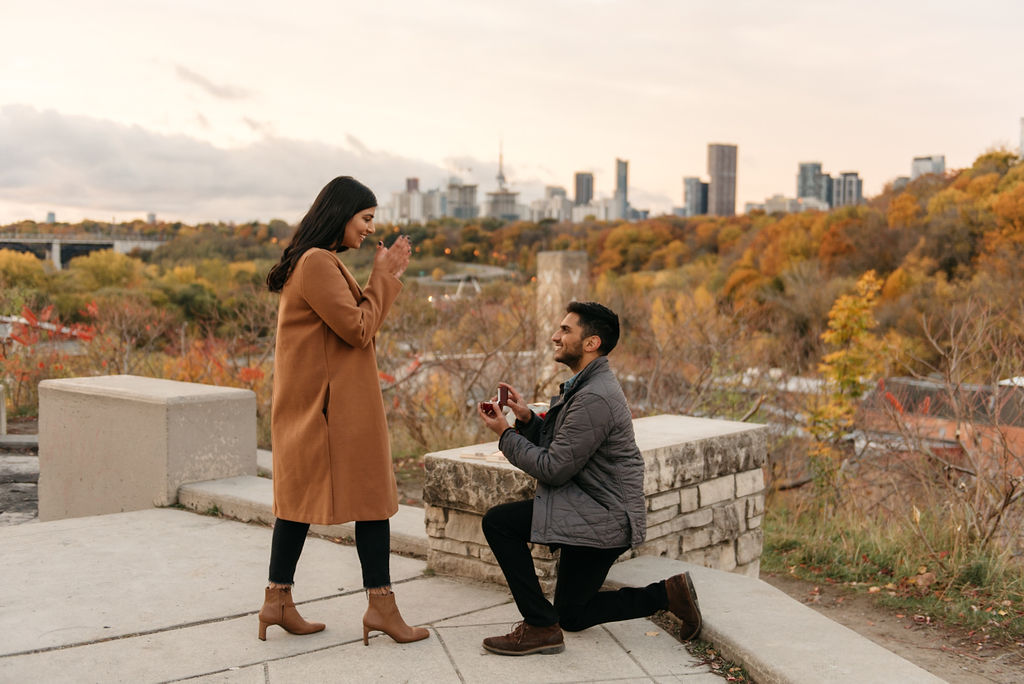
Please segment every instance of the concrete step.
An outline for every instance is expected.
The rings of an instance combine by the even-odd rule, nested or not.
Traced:
[[[21,450],[38,450],[38,435],[32,434],[2,434],[0,437],[0,449]]]
[[[797,601],[763,581],[738,574],[724,572],[662,557],[642,556],[614,565],[608,576],[607,585],[640,587],[685,571],[691,573],[704,620],[701,638],[714,644],[728,659],[744,665],[753,680],[762,684],[781,682],[822,682],[858,684],[866,682],[935,683],[943,680]]]
[[[275,518],[272,511],[273,499],[272,479],[248,475],[188,484],[179,487],[178,500],[182,506],[200,513],[210,513],[215,508],[218,513],[227,517],[246,522],[253,521],[272,524]],[[400,505],[398,513],[390,519],[392,552],[426,558],[429,549],[425,530],[424,509]],[[354,539],[354,522],[331,526],[317,525],[310,526],[313,533],[328,537]]]

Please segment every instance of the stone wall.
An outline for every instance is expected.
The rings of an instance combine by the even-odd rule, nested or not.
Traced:
[[[763,538],[760,527],[764,510],[764,482],[762,468],[766,459],[766,435],[763,427],[744,423],[665,415],[634,420],[637,442],[644,456],[648,530],[646,542],[623,556],[654,555],[684,560],[713,568],[757,577]],[[510,464],[497,451],[496,442],[426,454],[424,496],[429,544],[428,567],[439,573],[500,582],[504,580],[479,527],[482,516],[493,505],[533,497],[535,480]],[[546,547],[534,545],[533,552],[539,577],[546,590],[552,587],[557,559]]]

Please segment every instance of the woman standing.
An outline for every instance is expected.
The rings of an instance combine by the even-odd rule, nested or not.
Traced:
[[[403,235],[388,249],[379,241],[367,287],[361,288],[333,252],[355,249],[375,230],[373,222],[377,201],[371,190],[351,177],[337,177],[324,187],[301,222],[280,260],[267,276],[269,290],[281,293],[277,327],[271,425],[273,449],[274,525],[268,585],[259,618],[259,638],[265,640],[266,626],[275,624],[296,635],[322,631],[325,624],[306,622],[297,611],[290,593],[296,568],[310,524],[337,524],[355,520],[356,545],[369,605],[363,619],[364,645],[371,630],[380,630],[402,643],[427,638],[428,630],[407,626],[397,609],[389,575],[390,531],[388,519],[398,511],[397,493],[373,339],[402,287],[399,279],[410,261],[410,240]]]

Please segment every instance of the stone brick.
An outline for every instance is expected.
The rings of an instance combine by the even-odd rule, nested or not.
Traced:
[[[428,566],[433,572],[443,575],[451,575],[473,579],[492,582],[507,586],[502,572],[499,566],[481,562],[479,559],[449,554],[438,551],[431,550],[428,555]]]
[[[713,522],[711,526],[711,537],[712,543],[718,543],[727,540],[733,540],[737,538],[741,530],[741,519],[734,505],[724,505],[713,508]]]
[[[691,486],[679,490],[680,504],[680,512],[687,513],[697,510],[699,506],[699,488],[696,486]]]
[[[702,548],[683,554],[682,560],[703,566],[728,572],[733,571],[736,567],[735,553],[732,542],[726,542],[714,546]]]
[[[474,544],[469,543],[456,540],[451,540],[442,538],[438,539],[434,538],[429,541],[431,551],[436,550],[444,553],[456,555],[461,555],[474,558],[479,557],[479,546]]]
[[[711,546],[713,542],[712,538],[713,532],[712,528],[702,528],[689,531],[681,536],[681,551],[686,554],[697,549],[705,548]]]
[[[744,565],[738,565],[734,571],[735,572],[755,579],[759,578],[759,570],[760,562],[759,559]]]
[[[470,542],[487,546],[487,541],[483,534],[481,526],[482,515],[453,510],[449,514],[444,531],[445,538]]]
[[[753,562],[759,559],[761,555],[763,546],[763,531],[759,529],[755,529],[740,535],[736,542],[736,560],[738,564],[743,565]]]
[[[665,508],[658,511],[649,512],[646,517],[648,527],[655,526],[669,521],[679,516],[678,508]]]
[[[679,555],[679,543],[676,537],[672,536],[653,539],[649,538],[636,549],[637,555],[666,557],[676,559]]]
[[[746,515],[748,518],[763,514],[765,509],[765,498],[763,494],[759,494],[746,499],[747,506]]]
[[[760,467],[753,470],[737,473],[735,477],[736,487],[736,497],[743,497],[762,492],[765,488],[763,471]]]
[[[716,503],[734,498],[735,494],[735,478],[732,474],[698,484],[700,507],[707,507]]]
[[[757,529],[761,527],[763,520],[764,515],[752,516],[754,517],[747,518],[747,526],[749,530]]]
[[[647,497],[647,511],[655,511],[674,506],[678,506],[679,502],[678,492],[672,491],[662,493]]]

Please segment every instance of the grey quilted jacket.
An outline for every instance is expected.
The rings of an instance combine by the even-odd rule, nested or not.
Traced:
[[[498,447],[511,463],[537,479],[530,541],[551,545],[562,544],[601,548],[635,547],[644,541],[646,529],[645,499],[643,490],[644,462],[635,440],[630,412],[620,385],[609,367],[607,357],[602,356],[588,364],[569,389],[554,398],[544,419],[534,417],[526,424],[517,421],[515,430],[505,430]]]

